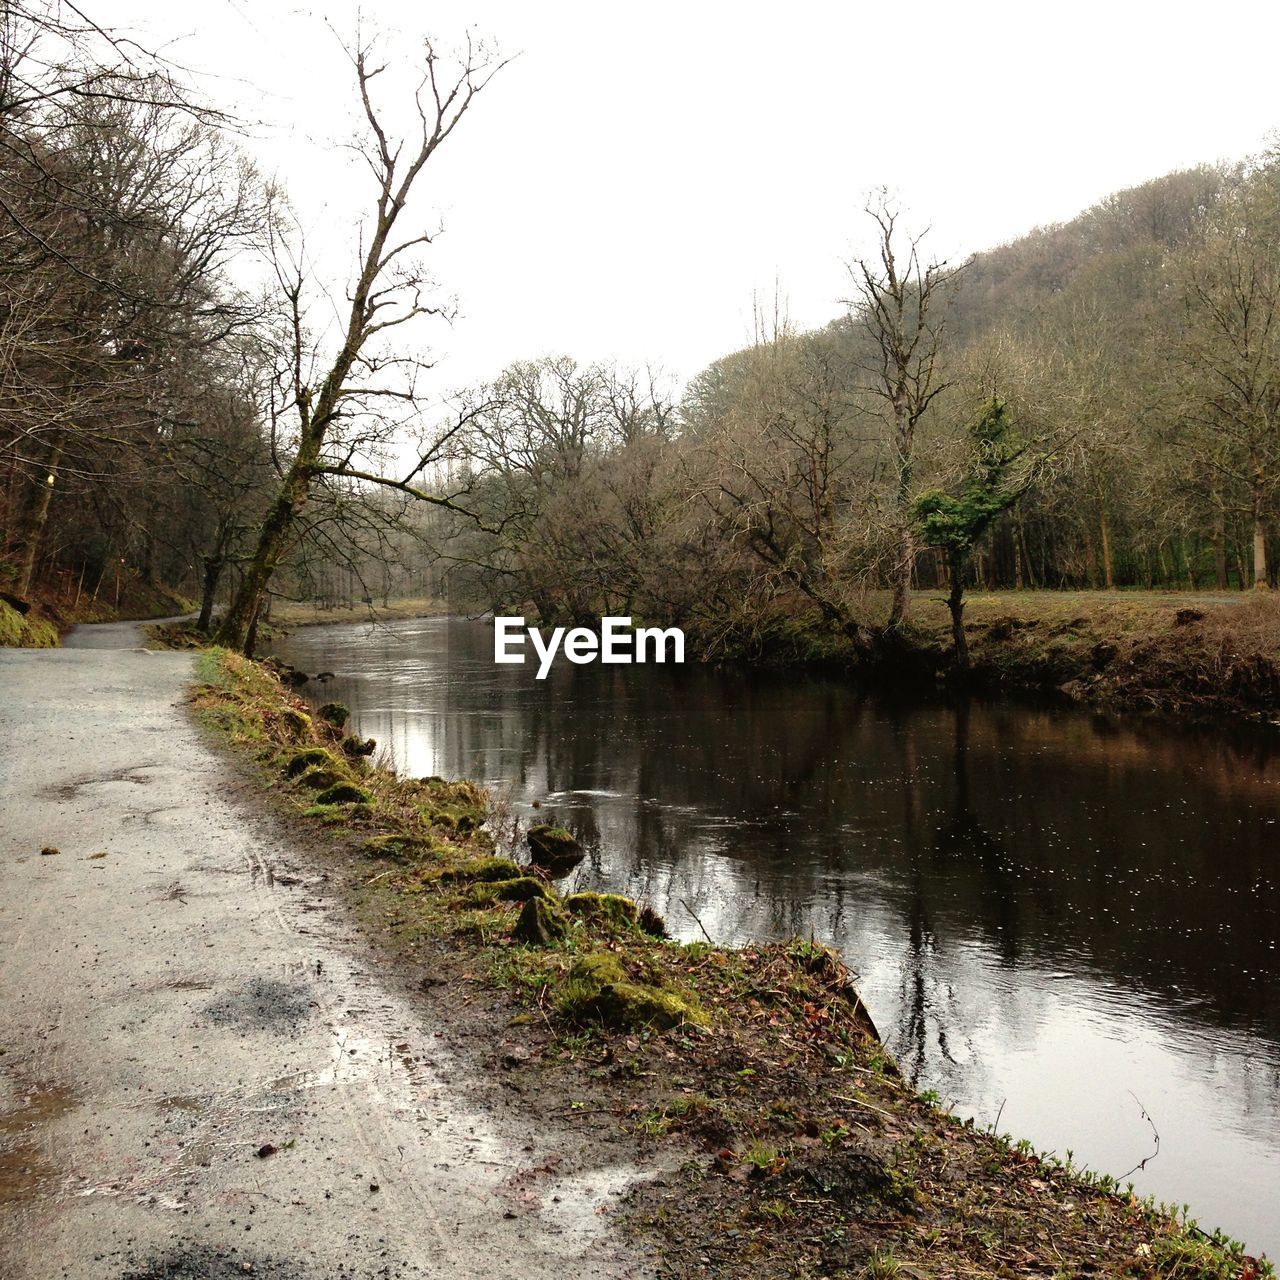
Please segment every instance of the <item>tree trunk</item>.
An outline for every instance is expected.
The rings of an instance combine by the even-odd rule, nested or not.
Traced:
[[[964,580],[966,565],[966,557],[958,552],[952,552],[949,557],[950,577],[950,590],[948,598],[948,607],[950,612],[956,667],[961,671],[967,671],[969,667],[969,655],[963,622],[964,600]]]
[[[896,504],[900,524],[897,550],[892,570],[892,601],[888,624],[889,631],[898,628],[905,620],[909,608],[915,553],[915,544],[908,511],[912,470],[913,430],[905,404],[896,399],[894,404],[897,481]]]
[[[289,534],[294,521],[306,505],[313,465],[317,457],[320,442],[305,430],[300,449],[264,522],[253,557],[218,629],[216,637],[217,644],[247,653],[251,627],[254,623],[270,580],[287,549]]]
[[[1215,582],[1218,590],[1226,590],[1229,584],[1227,565],[1225,512],[1220,504],[1216,504],[1212,542],[1214,553]]]
[[[62,450],[62,441],[60,436],[54,440],[46,466],[47,474],[45,481],[34,496],[21,535],[21,558],[15,583],[16,594],[25,599],[30,593],[39,557],[39,549],[49,512]]]
[[[1109,591],[1114,589],[1114,574],[1109,522],[1105,504],[1100,507],[1100,537],[1103,578],[1105,589]]]
[[[208,634],[211,624],[216,595],[226,563],[226,555],[231,539],[232,521],[224,518],[219,524],[213,549],[203,560],[204,570],[202,597],[197,629],[203,634]]]
[[[1253,533],[1253,589],[1267,590],[1268,584],[1265,526],[1263,518],[1263,496],[1260,490],[1255,489],[1253,500],[1252,527]]]

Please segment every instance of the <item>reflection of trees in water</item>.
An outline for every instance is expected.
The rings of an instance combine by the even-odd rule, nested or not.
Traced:
[[[907,1078],[915,1085],[937,1057],[954,1065],[951,1047],[952,1028],[963,1028],[963,1022],[955,1003],[955,994],[944,963],[940,961],[932,909],[931,873],[926,866],[924,831],[927,826],[928,810],[920,777],[914,724],[911,717],[890,713],[889,722],[902,747],[902,824],[909,862],[905,884],[906,946],[901,959],[901,982],[897,1026],[890,1043]]]

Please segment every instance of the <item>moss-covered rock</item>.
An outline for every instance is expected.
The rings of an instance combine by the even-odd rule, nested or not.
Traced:
[[[19,612],[4,601],[0,601],[0,647],[19,647],[23,629],[23,617]]]
[[[469,899],[474,905],[497,902],[524,902],[535,896],[553,900],[553,894],[545,883],[531,876],[521,876],[509,879],[479,883],[474,887],[469,895]]]
[[[318,713],[321,719],[336,728],[340,729],[344,727],[350,715],[349,709],[345,704],[338,702],[329,702],[320,707]]]
[[[512,940],[531,946],[550,946],[564,938],[569,931],[569,922],[563,911],[554,903],[542,897],[532,897],[525,902],[512,932]]]
[[[364,852],[371,857],[399,861],[410,861],[430,853],[433,848],[432,842],[421,837],[398,833],[380,835],[367,840],[362,847]]]
[[[331,752],[325,748],[313,746],[301,749],[290,756],[285,767],[285,775],[290,778],[297,778],[311,769],[317,767],[328,768],[339,774],[343,769],[342,762]]]
[[[372,798],[367,791],[349,780],[345,780],[337,782],[323,790],[317,797],[317,803],[324,805],[343,804],[370,803]]]
[[[574,917],[620,930],[634,929],[638,927],[639,909],[633,900],[622,895],[593,892],[578,892],[568,896],[564,903],[565,910]]]
[[[611,951],[594,951],[578,958],[571,968],[569,977],[570,983],[586,984],[595,987],[611,983],[628,981],[628,975],[619,957]]]
[[[358,758],[371,756],[377,748],[376,740],[371,737],[363,740],[355,736],[348,736],[341,742],[341,748],[344,754],[352,758]]]
[[[521,878],[521,869],[511,860],[498,857],[486,857],[471,860],[443,871],[439,878],[444,882],[472,881],[493,883],[503,881],[514,881]]]
[[[666,1030],[687,1023],[705,1025],[706,1019],[692,994],[664,986],[636,981],[630,978],[618,957],[610,952],[601,951],[588,954],[575,962],[562,992],[562,1003],[566,1013],[580,1021],[595,1021],[616,1029],[634,1029],[647,1026]]]
[[[670,990],[639,983],[621,982],[607,984],[579,1005],[579,1016],[597,1020],[606,1025],[623,1029],[650,1026],[665,1030],[687,1023],[701,1025],[706,1020],[694,1002]]]
[[[25,613],[0,599],[0,647],[48,648],[59,646],[58,632],[53,623],[29,609]]]
[[[295,708],[290,707],[283,710],[280,716],[281,723],[290,736],[295,739],[305,739],[310,735],[312,728],[312,721],[310,716]]]
[[[309,769],[300,776],[298,780],[303,787],[318,791],[326,791],[346,781],[345,771],[322,765]]]
[[[562,828],[546,825],[537,825],[529,828],[526,838],[532,862],[554,877],[564,876],[583,860],[585,853],[572,833]]]
[[[467,834],[478,829],[485,820],[484,810],[453,808],[444,808],[429,804],[420,809],[424,820],[430,825],[461,834]]]

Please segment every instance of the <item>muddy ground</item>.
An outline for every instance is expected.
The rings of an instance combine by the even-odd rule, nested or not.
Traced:
[[[0,652],[0,939],[0,1275],[6,1280],[138,1280],[255,1275],[304,1280],[332,1277],[641,1277],[651,1270],[642,1249],[611,1230],[612,1210],[637,1180],[667,1176],[670,1158],[622,1144],[613,1118],[556,1120],[571,1104],[549,1093],[531,1101],[522,1085],[520,1028],[505,1036],[498,1006],[443,1012],[427,955],[393,974],[355,929],[324,851],[288,838],[184,708],[194,666],[189,654],[144,652],[136,629],[119,625],[73,635],[99,647]]]

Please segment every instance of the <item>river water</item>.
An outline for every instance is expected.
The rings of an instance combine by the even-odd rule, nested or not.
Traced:
[[[1275,1257],[1280,1240],[1280,752],[1264,744],[1009,703],[882,699],[837,678],[686,667],[556,665],[547,681],[534,680],[534,667],[493,664],[491,628],[461,619],[427,619],[374,628],[359,624],[308,627],[276,643],[276,652],[305,671],[337,673],[307,692],[350,705],[356,730],[390,748],[402,772],[472,778],[508,795],[514,810],[572,828],[590,852],[569,885],[622,891],[654,904],[675,936],[731,943],[809,934],[842,950],[881,1032],[909,1076],[964,1116],[1116,1176]]]

